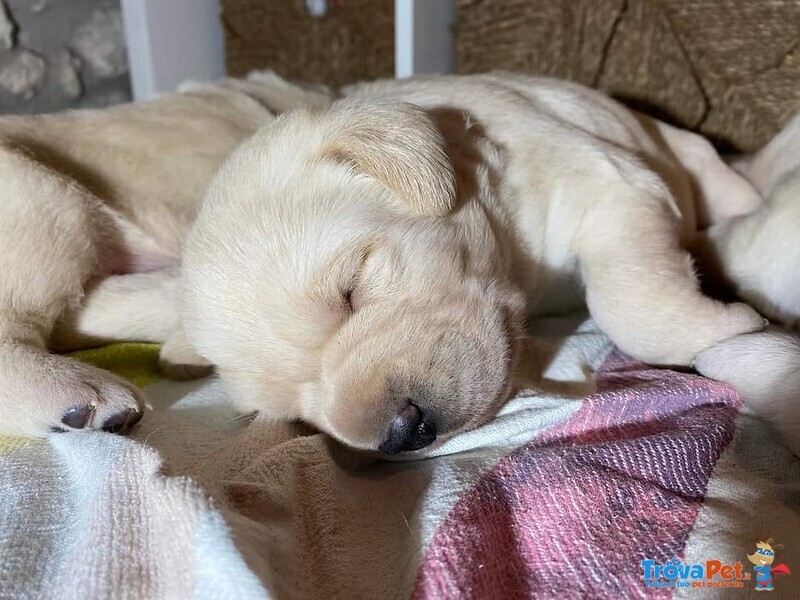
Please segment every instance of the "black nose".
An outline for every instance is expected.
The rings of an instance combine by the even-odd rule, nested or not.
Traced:
[[[402,452],[417,450],[429,445],[435,440],[437,432],[435,423],[425,417],[421,409],[410,401],[395,417],[390,426],[387,439],[379,446],[379,450],[387,454],[395,454]]]

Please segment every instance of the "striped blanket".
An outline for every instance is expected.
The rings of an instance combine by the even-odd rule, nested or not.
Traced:
[[[589,320],[560,340],[560,350],[545,375],[552,380],[586,385],[586,372],[594,369],[594,392],[581,400],[558,394],[526,393],[510,402],[491,424],[454,438],[422,461],[392,462],[344,448],[324,436],[296,425],[266,425],[241,419],[226,402],[221,383],[213,379],[190,383],[161,382],[154,371],[156,348],[138,345],[115,347],[82,357],[118,371],[144,386],[154,409],[128,438],[97,432],[56,435],[44,442],[5,439],[0,444],[0,598],[502,598],[743,597],[755,593],[755,571],[747,558],[757,543],[774,537],[778,561],[796,572],[774,581],[774,597],[800,597],[800,462],[776,444],[771,430],[747,413],[730,387],[691,374],[643,366],[618,353]]]

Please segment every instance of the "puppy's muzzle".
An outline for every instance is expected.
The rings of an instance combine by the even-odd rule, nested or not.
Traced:
[[[429,445],[436,439],[437,432],[436,423],[427,418],[423,411],[415,403],[409,402],[398,414],[391,423],[387,438],[379,447],[380,451],[391,455],[403,452],[418,450]]]

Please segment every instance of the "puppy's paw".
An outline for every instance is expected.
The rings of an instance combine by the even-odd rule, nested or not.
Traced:
[[[213,371],[213,365],[204,358],[198,355],[187,342],[182,332],[178,331],[168,338],[162,347],[159,356],[159,367],[166,377],[179,381],[197,379],[207,376]]]
[[[33,347],[20,345],[0,345],[0,432],[15,435],[44,436],[48,433],[81,430],[103,430],[116,433],[125,433],[140,420],[143,414],[144,401],[141,392],[132,385],[110,373],[64,356],[52,355]]]
[[[719,341],[727,339],[741,334],[758,332],[762,330],[768,325],[768,321],[749,305],[740,302],[736,302],[725,306],[726,318],[716,324],[719,328]]]
[[[700,353],[738,335],[762,331],[767,323],[755,310],[743,303],[724,304],[703,298],[697,307],[687,304],[683,313],[671,313],[670,319],[657,318],[653,323],[641,326],[634,321],[637,328],[632,330],[627,341],[627,346],[623,346],[619,340],[614,340],[624,350],[636,358],[649,363],[676,366],[688,366],[694,364]]]
[[[714,312],[710,314],[705,314],[702,320],[693,321],[690,316],[686,319],[689,325],[685,330],[685,335],[694,342],[690,345],[693,354],[685,364],[692,364],[698,360],[698,355],[705,351],[737,336],[754,333],[761,331],[768,325],[768,321],[751,307],[743,303],[737,302],[725,305],[715,302]]]
[[[763,332],[740,335],[722,342],[700,353],[695,362],[696,369],[705,376],[731,384],[739,393],[744,401],[761,417],[772,424],[792,451],[800,457],[800,337],[771,328]]]

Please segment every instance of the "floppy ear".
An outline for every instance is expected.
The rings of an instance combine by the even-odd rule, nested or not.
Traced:
[[[444,139],[427,114],[420,108],[411,104],[397,102],[341,103],[330,112],[338,117],[331,122],[330,141],[323,151],[323,157],[351,165],[359,171],[377,180],[418,213],[433,216],[446,214],[454,208],[456,193],[456,180],[453,167],[444,149]]]

